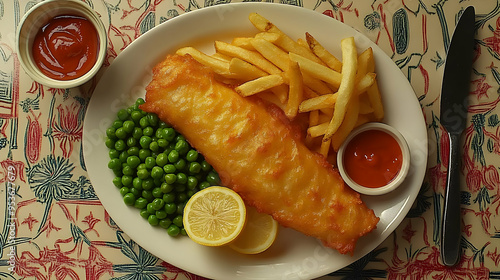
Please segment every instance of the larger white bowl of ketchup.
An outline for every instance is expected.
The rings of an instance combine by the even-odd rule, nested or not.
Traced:
[[[107,42],[106,30],[98,15],[85,2],[74,0],[47,0],[36,5],[27,12],[22,19],[18,31],[17,46],[20,63],[31,78],[40,83],[55,88],[70,88],[78,86],[86,82],[96,74],[102,65],[106,54]]]
[[[346,184],[359,193],[370,195],[382,195],[394,190],[403,182],[408,173],[410,165],[410,154],[407,142],[400,132],[385,123],[373,122],[361,126],[353,131],[347,138],[341,146],[337,154],[337,163],[340,173]]]

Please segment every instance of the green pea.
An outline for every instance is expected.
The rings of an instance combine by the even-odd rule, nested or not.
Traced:
[[[170,163],[174,163],[178,161],[179,159],[179,152],[176,150],[172,150],[168,155],[168,159]]]
[[[110,149],[114,149],[115,147],[115,140],[111,139],[112,138],[107,138],[105,141],[105,143],[106,147]]]
[[[123,175],[121,179],[123,185],[126,186],[132,186],[133,177],[128,175]]]
[[[146,208],[148,203],[147,199],[143,198],[144,197],[140,197],[138,198],[137,198],[134,204],[134,207],[138,209],[142,209]]]
[[[120,120],[115,120],[112,125],[113,128],[117,129],[123,126],[123,122]]]
[[[163,168],[168,162],[168,156],[164,153],[160,153],[156,158],[156,164],[161,167]]]
[[[131,193],[136,197],[140,197],[141,195],[141,190],[137,189],[133,187],[131,188],[130,189],[130,193]]]
[[[149,149],[155,152],[159,151],[160,150],[160,146],[159,146],[157,141],[152,141],[149,146]]]
[[[140,146],[144,149],[148,149],[150,144],[152,141],[151,137],[146,135],[145,135],[141,136],[141,137],[139,141]]]
[[[166,211],[162,210],[158,210],[155,212],[155,216],[159,219],[161,220],[166,218],[167,216],[167,215]]]
[[[219,185],[220,183],[220,179],[218,175],[215,171],[210,171],[206,178],[207,182],[208,182],[212,185]]]
[[[142,178],[136,177],[133,179],[132,186],[137,189],[142,190],[142,184],[143,180],[141,179]]]
[[[139,152],[139,159],[140,157],[141,161],[145,161],[146,158],[150,156],[151,156],[151,151],[147,149],[140,149]]]
[[[119,158],[115,158],[111,159],[108,163],[108,168],[111,169],[116,169],[121,168],[121,162]]]
[[[123,127],[119,127],[121,128],[116,129],[115,134],[118,139],[125,139],[127,137],[127,133]]]
[[[162,198],[166,204],[173,203],[175,201],[176,197],[176,195],[175,194],[170,192],[171,193],[168,193],[164,194]],[[176,205],[174,204],[173,204],[174,206]]]
[[[137,177],[138,177],[143,180],[148,178],[149,176],[150,175],[148,170],[146,169],[139,169],[141,170],[137,170]]]
[[[132,137],[135,139],[140,139],[143,135],[142,128],[140,127],[134,127],[132,134]]]
[[[196,150],[190,149],[192,150],[189,150],[186,156],[186,160],[190,162],[194,162],[195,161],[198,159],[198,152]]]
[[[162,183],[160,188],[161,192],[165,194],[171,192],[174,188],[174,186],[165,182]]]
[[[159,122],[158,116],[156,114],[148,113],[147,116],[148,121],[151,126],[157,126],[158,124],[158,120]]]
[[[175,148],[179,153],[180,154],[184,155],[185,154],[189,151],[189,144],[184,140],[180,140],[176,142]]]
[[[204,160],[201,163],[201,167],[204,172],[208,172],[212,170],[212,166],[209,163]]]
[[[131,147],[127,150],[127,152],[130,156],[135,155],[133,156],[138,156],[139,154],[139,149],[140,151],[139,147],[135,146]]]
[[[120,152],[115,149],[110,149],[108,154],[109,154],[110,159],[118,158],[118,157],[120,153]]]
[[[152,190],[154,188],[155,184],[153,178],[149,177],[145,179],[142,182],[142,188],[145,190]]]
[[[141,209],[140,214],[140,216],[147,220],[150,214],[146,209]]]
[[[174,203],[165,203],[164,207],[164,211],[165,210],[167,214],[173,214],[175,213],[177,209],[177,205]]]
[[[141,112],[139,111],[135,111],[131,112],[131,118],[134,122],[136,124],[140,124],[140,120],[143,116]]]
[[[166,147],[170,144],[169,143],[167,140],[159,138],[157,141],[159,148],[164,148],[162,149],[168,148]]]
[[[159,226],[165,229],[167,229],[172,223],[172,221],[170,219],[166,218],[159,221]]]
[[[180,228],[174,224],[171,224],[167,229],[167,231],[168,235],[174,237],[178,236],[180,232]]]
[[[184,202],[188,200],[188,195],[186,193],[182,192],[183,193],[179,193],[177,197],[177,200],[180,202]]]
[[[187,166],[186,160],[185,160],[181,158],[182,159],[180,159],[176,162],[174,163],[174,167],[175,166],[177,170],[185,170]]]
[[[122,169],[122,173],[125,175],[131,176],[135,174],[135,169],[128,165],[125,165]]]
[[[186,184],[187,182],[187,178],[186,174],[182,173],[178,173],[177,176],[177,183],[182,184]]]
[[[149,190],[142,190],[141,195],[144,198],[148,200],[148,202],[152,202],[154,199],[154,198],[151,191]]]
[[[106,132],[106,136],[111,139],[115,139],[117,138],[115,133],[116,131],[117,130],[113,127],[108,127],[110,128],[107,128]]]
[[[182,217],[186,203],[179,203],[177,206],[177,214],[181,216]]]
[[[139,121],[139,125],[143,128],[148,127],[149,125],[149,123],[147,117],[143,116]]]
[[[137,167],[141,162],[138,156],[134,155],[132,155],[127,158],[127,162],[128,166],[130,166],[132,168],[137,168]]]
[[[153,207],[152,203],[148,203],[146,207],[147,210],[149,214],[155,214],[156,212],[156,211]]]
[[[136,139],[132,137],[128,138],[127,137],[126,143],[128,147],[133,147],[137,146],[138,143],[137,139]]]
[[[196,174],[200,173],[201,169],[201,164],[197,162],[191,162],[188,169],[191,174]]]
[[[161,198],[163,195],[163,193],[160,187],[155,187],[154,189],[153,187],[152,193],[155,198]]]
[[[173,164],[167,164],[163,166],[164,172],[168,174],[175,173],[177,170]]]
[[[187,181],[187,186],[189,190],[193,190],[197,187],[198,183],[198,179],[196,177],[192,176],[188,176]]]
[[[159,224],[159,219],[155,216],[157,215],[152,214],[150,216],[149,214],[148,220],[149,224],[153,226],[155,226]]]
[[[126,152],[128,151],[121,151],[121,152],[118,158],[119,158],[120,162],[125,163],[126,163],[126,161],[129,156],[130,155]]]
[[[126,109],[120,109],[117,113],[117,117],[122,121],[124,121],[128,119],[129,115],[129,114]]]
[[[199,189],[202,190],[206,188],[211,186],[210,183],[209,183],[205,181],[203,183],[202,181],[199,185]]]
[[[172,220],[173,224],[177,225],[178,227],[182,227],[183,225],[183,219],[182,215],[178,215]]]
[[[158,210],[159,210],[164,207],[164,202],[163,200],[159,198],[156,198],[152,201],[153,209]]]
[[[177,175],[175,174],[169,173],[171,174],[166,174],[164,178],[166,183],[169,184],[173,184],[175,183],[177,179]]]
[[[163,132],[163,136],[162,138],[170,142],[171,141],[175,139],[176,135],[176,131],[172,128],[166,128],[161,132]]]
[[[120,177],[114,177],[112,181],[115,186],[119,188],[121,188],[123,186],[122,182],[122,178]]]
[[[119,151],[124,151],[127,147],[125,141],[122,139],[120,139],[115,142],[115,149]]]
[[[121,187],[119,191],[122,197],[128,193],[129,193],[130,189],[127,187]]]
[[[152,156],[150,156],[145,159],[146,168],[151,169],[156,166],[156,161],[154,157]]]
[[[152,137],[154,134],[154,129],[152,127],[148,126],[144,128],[143,129],[143,134],[147,136]]]
[[[131,193],[127,193],[127,194],[123,196],[123,200],[126,205],[130,206],[134,205],[134,204],[136,200],[136,199],[135,195]]]

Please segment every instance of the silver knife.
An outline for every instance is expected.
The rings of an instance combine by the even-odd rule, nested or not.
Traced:
[[[452,38],[450,46],[447,52],[441,95],[440,114],[440,120],[442,124],[449,136],[450,144],[448,171],[443,213],[441,243],[441,256],[443,263],[447,266],[454,266],[459,262],[461,254],[461,228],[460,189],[461,151],[460,142],[461,136],[466,126],[468,98],[474,46],[475,20],[475,12],[474,7],[470,6],[463,12],[455,29]]]

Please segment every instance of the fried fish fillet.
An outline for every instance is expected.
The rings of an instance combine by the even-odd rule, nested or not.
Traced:
[[[144,111],[157,113],[159,118],[170,124],[187,138],[192,146],[199,150],[219,174],[223,185],[231,188],[240,194],[247,204],[255,207],[261,212],[269,214],[283,226],[292,228],[307,235],[315,237],[322,241],[324,245],[335,249],[344,254],[353,252],[357,240],[374,229],[380,219],[360,200],[360,195],[346,186],[336,170],[320,155],[308,150],[297,133],[284,119],[283,113],[277,109],[273,110],[260,105],[258,98],[243,98],[225,84],[218,82],[213,72],[189,56],[170,55],[153,69],[153,79],[147,87],[146,102],[141,107]]]

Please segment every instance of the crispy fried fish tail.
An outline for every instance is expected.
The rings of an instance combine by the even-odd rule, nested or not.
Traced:
[[[232,89],[216,80],[213,72],[189,56],[170,55],[153,69],[153,81],[147,86],[146,103],[141,106],[143,110],[156,113],[163,120],[169,123],[185,136],[188,141],[203,154],[206,159],[217,171],[222,179],[222,183],[238,192],[248,205],[254,206],[260,211],[269,214],[283,226],[292,228],[305,234],[319,239],[327,246],[335,249],[344,254],[353,252],[357,240],[374,229],[379,220],[372,211],[361,200],[359,194],[345,186],[337,171],[319,155],[310,151],[294,133],[289,124],[284,123],[279,116],[282,112],[273,111],[260,105],[258,98],[242,98]]]

